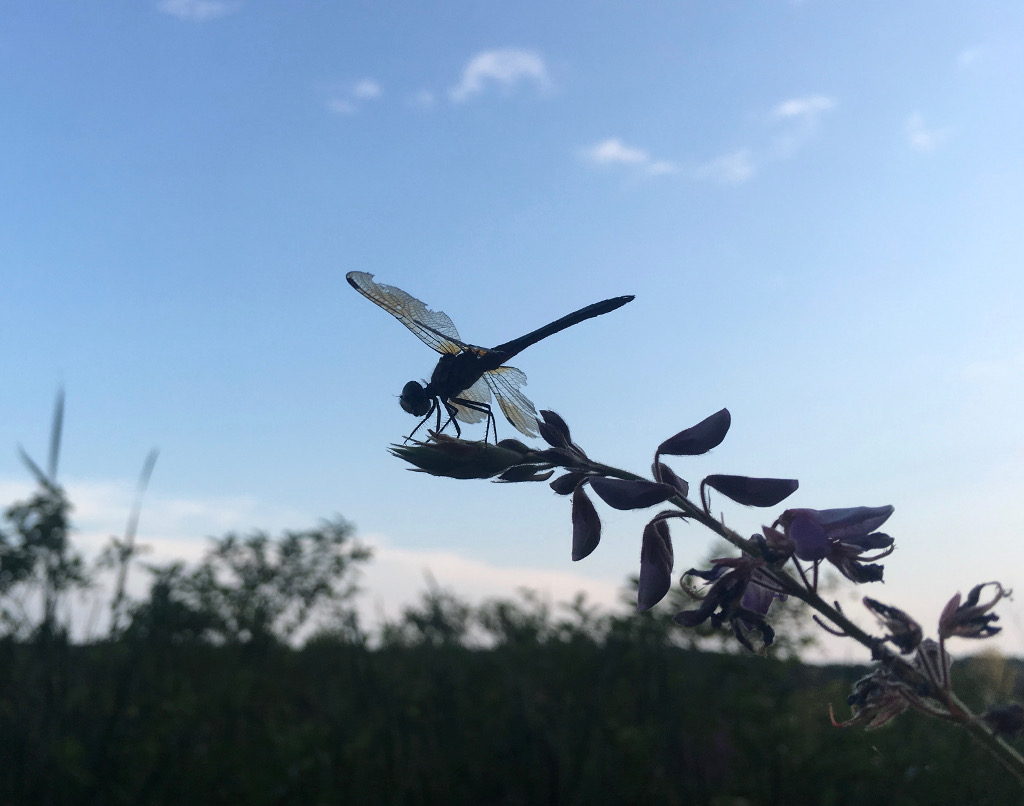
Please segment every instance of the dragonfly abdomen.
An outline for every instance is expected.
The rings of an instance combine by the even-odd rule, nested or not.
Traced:
[[[589,305],[563,317],[523,336],[493,348],[490,352],[501,355],[501,363],[530,346],[547,337],[588,319],[610,312],[626,304],[634,299],[633,294],[609,299]]]

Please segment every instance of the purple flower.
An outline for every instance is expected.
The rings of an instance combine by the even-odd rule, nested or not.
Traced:
[[[798,559],[815,563],[828,559],[845,577],[856,583],[882,581],[884,567],[874,562],[891,554],[894,549],[893,537],[874,531],[889,518],[894,510],[892,506],[877,507],[859,507],[823,510],[805,509],[788,509],[776,521],[795,545],[795,554]],[[881,552],[870,556],[863,556],[872,551]]]
[[[765,618],[773,600],[785,597],[776,591],[762,569],[764,560],[745,555],[737,558],[723,558],[712,560],[714,567],[706,571],[691,569],[686,572],[686,576],[697,576],[711,583],[698,608],[677,613],[673,620],[682,626],[695,627],[708,620],[715,630],[726,624],[730,625],[736,638],[749,650],[763,654],[764,650],[774,642],[775,632]],[[760,634],[760,646],[755,648],[751,640],[751,634],[756,631]]]

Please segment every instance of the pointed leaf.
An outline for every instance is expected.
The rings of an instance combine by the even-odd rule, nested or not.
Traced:
[[[135,497],[126,527],[125,538],[126,542],[130,547],[134,542],[140,517],[143,497],[147,488],[160,452],[154,447],[148,454],[143,464],[137,484]]]
[[[569,450],[565,449],[552,447],[534,453],[537,459],[551,464],[565,467],[569,467],[575,465],[576,459]]]
[[[497,447],[504,448],[518,452],[524,455],[530,452],[530,448],[518,439],[512,438],[505,438],[496,443]]]
[[[550,482],[551,489],[560,495],[570,495],[586,478],[588,475],[582,472],[574,471],[562,475]]]
[[[48,475],[51,482],[56,483],[57,472],[63,426],[65,397],[63,388],[59,388],[56,399],[51,430],[48,467]]]
[[[31,458],[24,449],[20,445],[18,449],[20,457],[32,475],[35,476],[37,482],[41,485],[48,488],[53,489],[54,485],[47,476]]]
[[[601,533],[601,523],[595,507],[586,494],[583,486],[577,486],[573,493],[572,516],[573,531],[572,552],[572,561],[578,561],[586,557],[595,550],[600,541]]]
[[[738,503],[749,506],[768,507],[776,505],[794,492],[798,487],[798,481],[790,479],[758,478],[729,475],[712,475],[705,478],[703,483]]]
[[[731,416],[728,409],[724,408],[718,412],[710,416],[696,425],[683,431],[664,441],[657,450],[657,454],[670,455],[698,455],[706,453],[721,443],[724,439],[729,429],[731,422]]]
[[[554,412],[549,410],[540,410],[541,420],[537,421],[541,437],[552,446],[566,448],[572,444],[569,428],[564,419]]]
[[[599,476],[595,476],[590,479],[591,487],[600,498],[611,507],[621,510],[627,510],[647,508],[663,502],[677,494],[677,490],[670,485],[644,480],[630,480],[616,479]]]
[[[653,469],[655,478],[674,487],[685,498],[688,494],[688,482],[677,475],[672,469],[662,462],[655,462]]]
[[[644,612],[657,604],[668,592],[671,586],[671,575],[674,557],[668,524],[664,519],[656,519],[647,524],[644,530],[642,541],[638,591],[638,609]]]
[[[550,445],[559,448],[569,448],[570,443],[563,432],[542,421],[538,421],[537,424],[540,436],[545,441]]]

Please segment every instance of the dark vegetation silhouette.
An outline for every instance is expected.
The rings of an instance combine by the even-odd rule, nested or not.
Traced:
[[[774,620],[779,636],[771,659],[738,653],[728,631],[679,629],[672,615],[687,602],[680,588],[649,612],[597,610],[583,597],[555,605],[535,591],[473,605],[429,581],[419,600],[373,633],[361,626],[355,606],[359,568],[372,559],[343,518],[275,537],[260,533],[215,537],[199,564],[150,566],[150,590],[137,601],[124,592],[129,565],[136,563],[138,512],[156,454],[147,458],[126,532],[92,565],[72,545],[71,504],[56,478],[63,406],[59,401],[46,471],[23,455],[37,487],[27,499],[6,507],[0,533],[0,804],[432,804],[613,804],[646,802],[676,804],[1005,804],[1022,802],[1016,782],[964,732],[913,713],[877,732],[836,730],[829,722],[829,703],[840,707],[865,668],[803,665],[798,656],[816,630],[807,613],[788,602]],[[954,666],[963,694],[975,707],[1019,696],[1019,663],[988,654]],[[113,578],[109,625],[102,636],[73,636],[70,602],[105,578]]]

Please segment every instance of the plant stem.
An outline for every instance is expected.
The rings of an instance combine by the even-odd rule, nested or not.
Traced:
[[[881,661],[896,667],[905,679],[925,679],[919,670],[885,645],[884,641],[863,630],[835,607],[829,604],[815,591],[811,590],[782,568],[766,569],[783,590],[804,602],[837,627],[842,633],[860,643],[870,651],[873,660]],[[997,735],[948,689],[942,696],[950,719],[960,725],[1024,786],[1024,756]],[[745,553],[757,557],[761,555],[757,544],[729,528],[681,494],[668,499],[689,518],[700,523]],[[621,469],[588,460],[581,460],[578,469],[620,479],[650,481],[643,477]]]

